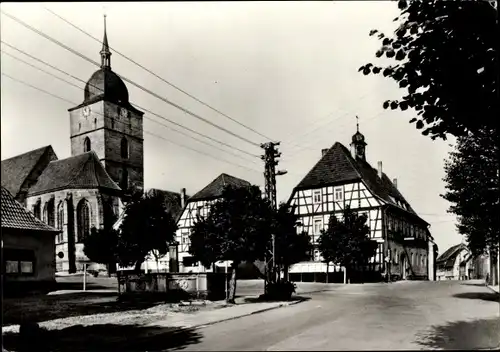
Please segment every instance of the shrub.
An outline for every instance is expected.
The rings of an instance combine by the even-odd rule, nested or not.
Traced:
[[[292,294],[295,293],[296,285],[295,283],[282,279],[277,282],[268,284],[267,298],[274,300],[290,300]]]

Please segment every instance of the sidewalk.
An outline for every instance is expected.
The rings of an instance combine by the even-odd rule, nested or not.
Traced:
[[[201,311],[195,314],[183,314],[171,315],[166,319],[146,325],[146,326],[167,327],[190,328],[194,328],[201,327],[239,318],[283,307],[294,305],[304,301],[304,298],[300,297],[295,297],[293,301],[274,302],[242,303],[238,304],[238,299],[236,300],[237,304],[232,306],[227,307],[214,310]],[[240,297],[243,302],[243,298],[249,298],[247,297]]]

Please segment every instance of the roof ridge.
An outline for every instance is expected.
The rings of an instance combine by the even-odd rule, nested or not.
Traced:
[[[51,147],[51,145],[46,145],[48,146],[41,147],[25,152],[11,157],[6,159],[1,160],[1,162],[8,161],[12,159],[18,158],[24,156],[28,154],[33,154],[31,153],[37,152],[41,150],[46,149],[49,147]],[[43,153],[42,154],[43,156]]]

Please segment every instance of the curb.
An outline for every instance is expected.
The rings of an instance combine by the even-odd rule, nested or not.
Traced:
[[[208,323],[201,324],[190,326],[191,329],[204,327],[208,326],[227,321],[233,320],[252,315],[261,313],[280,308],[297,304],[302,302],[306,300],[305,298],[301,298],[297,300],[287,303],[282,303],[276,306],[271,307],[263,309],[262,309],[241,315],[210,322]],[[186,328],[180,328],[177,330],[181,330]]]
[[[485,286],[487,287],[492,291],[495,293],[499,294],[500,292],[496,290],[493,286],[487,285]]]

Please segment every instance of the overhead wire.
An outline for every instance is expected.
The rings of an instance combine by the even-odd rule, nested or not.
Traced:
[[[260,147],[260,144],[254,142],[231,131],[214,123],[199,115],[173,102],[168,99],[157,94],[137,83],[121,75],[117,74],[121,79],[133,85],[147,93],[182,111],[189,115],[194,117],[210,125],[254,146]],[[28,29],[50,41],[56,44],[87,61],[99,67],[100,67],[100,64],[77,51],[71,48],[54,38],[31,26],[23,21],[12,15],[0,9],[0,12]]]
[[[256,158],[260,157],[254,154],[253,154],[229,144],[216,139],[205,134],[199,132],[169,119],[136,104],[131,104],[140,110],[142,110],[158,117],[170,123],[203,137],[218,143],[232,149]],[[81,79],[42,60],[2,40],[0,40],[1,43],[45,65],[76,80],[86,83],[86,81]],[[89,84],[93,87],[101,91],[101,88],[91,84]],[[12,57],[14,56],[4,51],[1,51]],[[150,120],[163,125],[157,121],[151,118]],[[39,69],[39,68],[30,64],[29,65]],[[164,126],[172,129],[171,127],[164,125]],[[21,59],[17,58],[15,59],[22,61]],[[193,137],[187,135],[191,138]]]
[[[242,165],[220,158],[214,156],[210,154],[173,141],[156,134],[148,131],[142,130],[144,134],[145,133],[151,135],[168,142],[175,145],[191,150],[198,153],[220,161],[242,168],[255,172],[260,173],[262,172],[243,165]],[[49,95],[63,101],[67,102],[76,106],[79,104],[75,102],[57,95],[50,92],[41,88],[35,86],[31,84],[20,79],[14,77],[2,71],[1,74],[17,82],[25,85]],[[103,113],[96,112],[97,114],[102,116],[106,118]]]
[[[134,60],[123,54],[114,48],[110,46],[109,47],[113,52],[117,54],[141,68],[162,81],[177,90],[188,96],[204,106],[236,123],[241,126],[251,131],[268,140],[272,140],[272,138],[268,137],[260,132],[246,125],[206,103],[184,90],[160,76],[157,74]],[[44,6],[45,9],[52,14],[79,31],[84,34],[101,44],[101,40],[95,37],[70,21],[48,8],[49,7]]]

